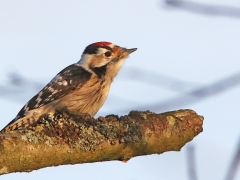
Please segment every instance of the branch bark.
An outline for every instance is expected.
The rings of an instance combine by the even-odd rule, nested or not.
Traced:
[[[135,156],[154,154],[160,154],[169,151],[179,151],[185,144],[191,140],[202,131],[203,117],[198,115],[193,110],[181,110],[157,114],[148,111],[144,112],[132,111],[128,115],[120,117],[112,115],[95,119],[87,115],[77,116],[72,115],[67,112],[61,112],[57,111],[52,115],[44,115],[39,121],[42,123],[27,130],[19,130],[7,133],[1,134],[0,145],[0,175],[15,172],[28,172],[46,167],[68,164],[86,163],[93,162],[116,160],[126,161]]]

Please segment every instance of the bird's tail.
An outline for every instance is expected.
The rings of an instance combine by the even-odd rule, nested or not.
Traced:
[[[22,129],[23,129],[28,127],[35,122],[33,119],[22,118],[18,119],[15,118],[7,124],[0,132],[1,133],[13,131],[19,129],[17,130]]]

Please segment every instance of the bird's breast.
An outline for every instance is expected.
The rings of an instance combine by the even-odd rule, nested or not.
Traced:
[[[69,111],[71,113],[76,114],[87,113],[93,116],[97,113],[104,103],[108,95],[111,83],[108,83],[102,79],[94,78],[81,87],[76,89],[75,91],[70,94],[65,96],[67,98],[65,98],[60,102],[60,106],[62,107],[66,107]]]

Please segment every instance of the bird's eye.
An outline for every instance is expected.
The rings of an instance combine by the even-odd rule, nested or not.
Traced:
[[[109,51],[108,51],[104,53],[106,57],[109,57],[113,54]]]

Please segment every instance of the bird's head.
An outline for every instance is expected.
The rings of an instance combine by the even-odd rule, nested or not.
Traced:
[[[82,67],[91,72],[95,73],[100,77],[106,76],[112,79],[116,76],[122,65],[124,61],[128,56],[131,53],[137,50],[137,48],[128,49],[121,47],[109,42],[97,42],[87,46],[83,52],[83,53],[79,62],[78,62]]]

